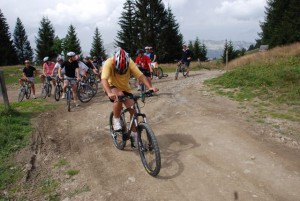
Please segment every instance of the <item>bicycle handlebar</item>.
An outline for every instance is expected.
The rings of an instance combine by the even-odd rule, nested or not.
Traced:
[[[134,95],[130,93],[129,93],[125,95],[118,96],[118,100],[119,102],[123,102],[127,99],[133,99],[135,101],[139,100],[137,99],[142,99],[142,102],[146,101],[145,100],[145,96],[153,93],[154,91],[152,90],[150,90],[142,94],[138,95]]]

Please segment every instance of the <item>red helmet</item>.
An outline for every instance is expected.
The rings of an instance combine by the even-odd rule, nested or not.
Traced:
[[[120,48],[115,54],[114,56],[115,70],[118,74],[122,74],[121,75],[126,73],[128,69],[129,65],[130,57],[129,57],[127,52],[124,49]]]

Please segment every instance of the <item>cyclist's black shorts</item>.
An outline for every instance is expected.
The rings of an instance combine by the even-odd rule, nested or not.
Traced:
[[[147,77],[151,77],[151,75],[150,71],[149,71],[145,69],[139,68],[140,71]]]

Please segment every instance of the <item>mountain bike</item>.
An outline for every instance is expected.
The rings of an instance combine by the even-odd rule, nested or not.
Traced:
[[[71,106],[71,102],[73,98],[73,95],[71,82],[72,80],[76,80],[76,78],[67,78],[68,84],[66,88],[66,94],[67,108],[68,112],[70,112]]]
[[[62,82],[64,81],[57,76],[56,79],[56,84],[54,93],[54,97],[56,101],[59,101],[60,98],[62,93]]]
[[[20,91],[18,97],[18,102],[21,102],[24,98],[25,96],[27,100],[28,98],[29,100],[31,93],[31,82],[24,79],[21,80],[24,82],[24,83],[22,87],[21,86]]]
[[[50,97],[52,89],[52,83],[51,85],[50,81],[55,78],[50,77],[52,76],[47,76],[45,82],[45,83],[42,88],[41,97],[45,99],[47,96]]]
[[[117,149],[123,150],[126,145],[126,140],[131,140],[131,146],[133,146],[133,137],[131,136],[131,132],[132,128],[135,128],[137,132],[137,140],[138,150],[144,167],[148,174],[152,176],[156,176],[160,172],[161,166],[161,159],[159,146],[153,131],[150,126],[147,122],[146,115],[141,112],[138,102],[138,99],[142,98],[141,96],[137,96],[129,93],[123,96],[118,96],[118,100],[123,103],[126,99],[130,99],[134,100],[134,105],[129,108],[122,108],[120,119],[122,128],[120,131],[115,131],[113,127],[113,113],[112,111],[109,118],[110,132],[111,136],[114,144]],[[130,121],[130,114],[129,110],[133,110],[134,113]]]
[[[178,74],[181,72],[185,78],[187,73],[186,71],[186,67],[184,63],[180,61],[177,66],[175,73],[175,80],[179,79],[178,78]]]
[[[81,79],[77,84],[77,91],[78,99],[82,102],[89,102],[94,96],[95,91],[94,91],[92,87],[83,81],[83,78],[81,78]]]

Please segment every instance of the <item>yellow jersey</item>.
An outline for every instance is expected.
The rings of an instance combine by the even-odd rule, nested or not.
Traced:
[[[115,72],[114,67],[115,69],[115,65],[113,61],[113,56],[105,61],[102,71],[101,79],[105,79],[108,80],[109,86],[113,86],[117,88],[122,91],[125,91],[130,92],[131,88],[130,87],[129,80],[131,75],[133,75],[137,80],[143,74],[138,68],[132,59],[130,59],[129,63],[129,67],[126,73],[122,75],[119,74]]]

